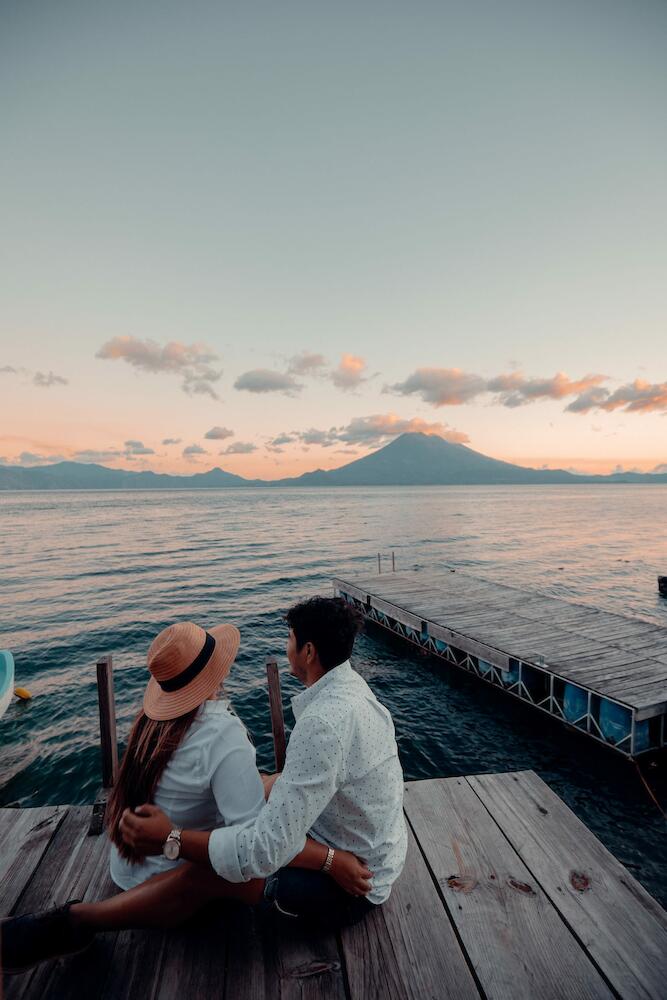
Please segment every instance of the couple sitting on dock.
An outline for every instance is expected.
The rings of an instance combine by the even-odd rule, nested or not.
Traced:
[[[207,632],[190,622],[169,626],[154,639],[148,654],[150,677],[107,810],[108,833],[112,840],[111,877],[123,892],[97,903],[70,902],[56,909],[9,920],[3,924],[3,963],[7,971],[19,971],[45,959],[84,948],[99,930],[176,926],[213,900],[232,899],[328,928],[354,923],[385,901],[404,864],[408,840],[402,808],[403,782],[391,716],[348,661],[362,618],[340,598],[317,597],[291,608],[286,617],[289,630],[287,653],[291,671],[307,688],[291,700],[295,718],[283,772],[260,776],[255,763],[255,752],[243,725],[218,694],[236,656],[241,636],[233,625],[222,625]]]

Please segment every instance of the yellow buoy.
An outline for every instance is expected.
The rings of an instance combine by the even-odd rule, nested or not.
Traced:
[[[32,700],[32,695],[27,689],[20,687],[16,687],[14,691],[15,695],[19,698],[23,700]]]

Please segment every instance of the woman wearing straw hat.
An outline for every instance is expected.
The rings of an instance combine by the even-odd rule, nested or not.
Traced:
[[[165,856],[142,858],[123,843],[118,826],[124,809],[149,801],[165,809],[180,829],[189,821],[197,829],[243,822],[253,818],[264,804],[264,788],[255,763],[255,751],[240,720],[229,711],[229,702],[217,696],[239,649],[240,635],[236,627],[228,623],[206,631],[190,621],[169,626],[154,639],[148,651],[147,664],[151,676],[144,694],[143,706],[134,723],[116,783],[107,808],[107,827],[113,844],[110,862],[112,880],[122,889],[128,889],[180,863],[178,859]]]

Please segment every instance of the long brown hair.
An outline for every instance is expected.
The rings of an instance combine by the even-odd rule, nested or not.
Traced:
[[[124,808],[134,809],[142,804],[151,802],[159,780],[168,762],[188,731],[199,710],[198,705],[188,713],[172,720],[156,721],[149,718],[144,712],[140,711],[133,725],[119,771],[118,778],[107,805],[106,814],[108,834],[122,857],[131,862],[139,862],[143,858],[123,842],[119,827]]]

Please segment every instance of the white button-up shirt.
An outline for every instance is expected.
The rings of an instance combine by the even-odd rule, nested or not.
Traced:
[[[291,701],[296,723],[290,738],[284,770],[274,785],[268,802],[255,819],[246,824],[212,831],[209,842],[210,862],[219,875],[234,883],[267,876],[290,862],[304,847],[306,834],[329,846],[353,852],[365,861],[373,874],[372,889],[367,898],[376,905],[385,901],[404,864],[408,837],[403,812],[403,779],[391,715],[348,661],[334,668]]]
[[[176,828],[207,831],[216,826],[244,823],[256,816],[264,805],[264,789],[255,763],[255,750],[241,721],[230,712],[228,700],[205,701],[182,741],[168,762],[158,782],[153,800],[170,818]],[[116,847],[111,845],[110,873],[114,882],[122,889],[129,889],[150,877],[180,865],[180,860],[170,861],[162,855],[146,857],[142,862],[132,863],[121,857]]]

